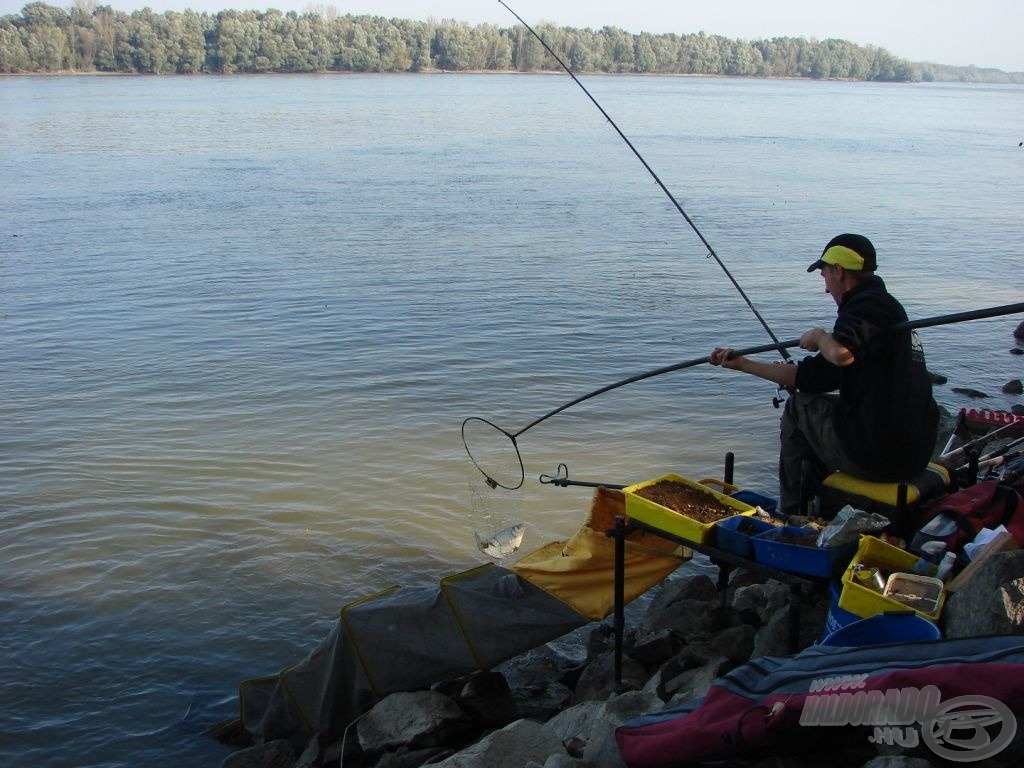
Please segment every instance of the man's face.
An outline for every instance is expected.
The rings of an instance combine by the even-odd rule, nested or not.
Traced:
[[[825,292],[831,295],[836,304],[839,305],[843,292],[843,287],[841,282],[842,276],[842,268],[835,265],[827,264],[821,268],[821,273],[825,286]]]

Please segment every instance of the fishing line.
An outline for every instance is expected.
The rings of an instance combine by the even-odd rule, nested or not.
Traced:
[[[543,47],[559,64],[586,95],[633,153],[671,202],[708,251],[708,255],[714,259],[772,340],[784,359],[789,360],[790,356],[735,278],[703,234],[653,169],[615,122],[563,60],[533,28],[502,0],[498,0],[540,43]]]
[[[462,437],[465,448],[472,462],[484,477],[488,486],[493,489],[500,487],[512,491],[521,487],[525,479],[525,470],[518,444],[518,437],[553,416],[569,408],[599,395],[629,384],[664,374],[708,363],[709,359],[706,355],[631,376],[587,393],[553,409],[515,432],[511,432],[482,417],[469,417],[462,422]],[[1024,312],[1024,302],[901,322],[891,327],[890,331],[913,330],[968,321],[991,318]],[[732,351],[730,358],[750,355],[799,346],[799,338]]]

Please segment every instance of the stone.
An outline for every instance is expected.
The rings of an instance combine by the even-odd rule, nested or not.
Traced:
[[[719,656],[724,656],[735,665],[747,661],[752,655],[757,632],[755,628],[747,624],[741,624],[736,626],[726,628],[707,642],[691,644],[687,650],[697,659],[705,663]]]
[[[614,679],[614,652],[608,652],[592,660],[585,668],[576,686],[572,700],[574,704],[591,700],[603,700],[616,690],[617,685]],[[649,676],[644,665],[623,653],[621,673],[621,689],[629,690],[642,688]]]
[[[649,667],[657,667],[678,653],[683,642],[680,634],[673,629],[662,629],[654,631],[642,631],[635,633],[632,641],[625,649],[629,656]]]
[[[734,607],[741,610],[747,608],[754,610],[760,618],[762,626],[766,624],[778,609],[788,604],[790,593],[789,587],[777,581],[770,581],[765,583],[749,585],[736,590],[733,602]]]
[[[590,701],[575,705],[553,717],[548,724],[566,745],[572,745],[568,750],[569,755],[581,756],[587,765],[603,768],[618,768],[623,765],[614,736],[617,727],[634,718],[647,713],[660,710],[663,706],[662,701],[654,691],[631,691],[617,695],[613,695],[605,701]]]
[[[1015,329],[1013,333],[1014,337],[1019,340],[1024,341],[1024,321],[1021,321]]]
[[[561,740],[552,729],[545,725],[531,720],[522,719],[489,734],[476,743],[439,762],[430,764],[436,768],[521,768],[532,761],[544,765],[552,755],[567,754]]]
[[[648,609],[648,613],[658,613],[666,606],[681,600],[695,600],[707,602],[712,602],[718,600],[718,592],[714,582],[705,574],[696,574],[690,576],[665,582],[652,599]]]
[[[656,611],[650,610],[645,617],[642,625],[644,629],[663,628],[673,630],[688,642],[694,640],[708,637],[711,632],[715,616],[710,609],[714,606],[706,601],[691,599],[682,599],[662,606]]]
[[[383,754],[374,764],[374,768],[416,768],[434,761],[448,757],[454,753],[453,749],[438,746],[420,749],[413,749],[401,748],[393,752]]]
[[[552,717],[547,724],[559,737],[564,745],[576,741],[584,743],[589,740],[591,730],[596,719],[602,715],[605,706],[604,702],[594,700],[575,704]]]
[[[436,691],[395,692],[382,699],[362,717],[357,726],[359,743],[363,750],[370,753],[390,751],[404,745],[414,749],[418,748],[443,745],[457,735],[467,731],[471,723],[469,717],[448,697]]]
[[[984,566],[965,583],[962,588],[948,597],[943,613],[945,638],[955,638],[986,635],[1024,634],[1024,550],[1015,550],[995,554],[987,559]]]
[[[572,757],[567,754],[557,754],[549,756],[541,768],[590,768],[590,764],[580,758],[576,758]]]
[[[1024,385],[1020,379],[1013,379],[1003,385],[1002,390],[1003,394],[1016,394],[1018,395],[1024,393]]]
[[[990,397],[989,395],[976,389],[964,387],[953,387],[952,392],[964,395],[968,397],[977,399]]]
[[[711,660],[701,667],[684,671],[679,675],[663,682],[663,695],[668,701],[670,707],[686,703],[704,697],[713,683],[726,670],[733,666],[729,659],[723,655]]]
[[[509,686],[512,698],[522,717],[545,720],[573,702],[573,689],[561,681],[571,675],[580,664],[546,645],[502,663],[497,668],[504,676]]]
[[[502,727],[520,718],[521,714],[507,681],[502,674],[495,672],[481,672],[468,680],[456,697],[456,701],[460,708],[472,718],[474,725],[480,728]]]

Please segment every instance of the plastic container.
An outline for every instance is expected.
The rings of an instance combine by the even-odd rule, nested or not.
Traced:
[[[753,545],[756,561],[764,565],[792,573],[814,576],[827,577],[842,570],[854,554],[857,547],[855,542],[835,547],[821,547],[790,542],[780,541],[780,537],[795,536],[815,538],[817,533],[814,529],[803,528],[792,526],[784,526],[769,530],[753,538]]]
[[[924,642],[940,640],[942,636],[940,630],[934,623],[911,612],[881,614],[858,620],[839,628],[827,635],[821,644],[831,646],[852,647],[893,643]]]
[[[739,515],[722,520],[715,525],[715,540],[717,548],[748,559],[754,559],[753,537],[774,528],[773,524],[754,516]]]
[[[883,596],[896,601],[908,607],[926,614],[934,614],[944,593],[943,581],[939,578],[909,573],[893,573],[888,577]]]
[[[843,575],[839,607],[862,618],[893,611],[906,611],[908,606],[884,595],[882,590],[876,590],[859,582],[854,575],[856,565],[879,568],[887,577],[895,572],[909,575],[918,558],[915,554],[910,553],[893,546],[874,536],[862,535],[855,555]],[[932,611],[914,610],[919,616],[933,622],[938,620],[946,595],[944,589]]]
[[[655,529],[698,544],[709,543],[716,524],[728,517],[704,523],[638,495],[637,491],[663,481],[675,482],[710,495],[721,507],[738,515],[752,516],[756,514],[753,507],[692,480],[673,473],[624,488],[626,514],[629,518]]]
[[[839,607],[839,602],[841,590],[841,585],[834,581],[830,583],[830,592],[832,600],[824,622],[824,629],[822,642],[831,634],[845,626],[861,620],[862,618]]]

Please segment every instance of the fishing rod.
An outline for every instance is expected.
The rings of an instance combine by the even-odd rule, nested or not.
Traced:
[[[547,52],[551,55],[586,95],[641,163],[659,187],[671,202],[708,251],[708,255],[714,259],[772,340],[784,359],[789,360],[790,356],[786,348],[779,340],[707,239],[653,169],[615,122],[564,61],[532,27],[528,24],[503,0],[498,0],[540,43]]]
[[[525,480],[525,471],[517,440],[519,436],[555,415],[587,400],[620,387],[664,374],[689,368],[710,362],[706,355],[631,376],[587,393],[549,411],[516,432],[510,432],[481,417],[469,417],[462,422],[462,437],[465,448],[472,462],[483,475],[489,486],[517,490]],[[901,322],[890,327],[890,331],[912,330],[996,317],[1024,312],[1024,302],[1010,304]],[[799,338],[731,351],[729,358],[752,355],[774,350],[799,347]],[[476,449],[471,449],[469,431],[480,430],[472,439]],[[506,471],[512,472],[499,480],[494,475]],[[490,473],[483,465],[490,464]],[[507,449],[510,444],[513,454]]]

